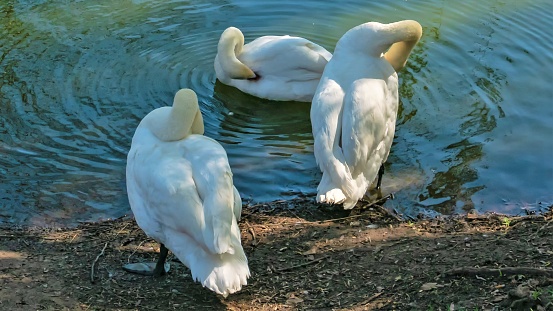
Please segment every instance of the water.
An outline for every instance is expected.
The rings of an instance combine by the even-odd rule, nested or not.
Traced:
[[[0,224],[63,225],[121,216],[130,212],[125,189],[125,164],[131,138],[140,119],[154,108],[170,104],[176,89],[190,87],[198,93],[208,136],[218,139],[227,150],[237,185],[244,199],[258,202],[292,198],[301,194],[313,197],[321,174],[315,164],[308,104],[271,102],[252,97],[216,82],[213,64],[219,34],[230,25],[241,28],[248,42],[261,35],[298,35],[314,41],[331,51],[343,32],[366,21],[390,22],[413,18],[423,25],[424,35],[400,77],[401,105],[396,137],[383,183],[383,192],[395,192],[397,199],[386,204],[406,214],[460,213],[472,209],[521,215],[525,210],[541,212],[553,202],[553,39],[552,1],[382,1],[371,3],[361,0],[331,3],[316,1],[200,1],[124,0],[120,1],[3,0],[0,7]]]

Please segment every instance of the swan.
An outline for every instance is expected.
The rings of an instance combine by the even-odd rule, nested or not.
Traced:
[[[244,36],[238,28],[229,27],[222,34],[219,40],[214,65],[217,79],[223,83],[237,88],[246,93],[262,98],[278,101],[293,101],[310,102],[312,99],[322,73],[332,54],[322,47],[306,39],[292,36],[264,36],[244,45]]]
[[[315,94],[310,111],[314,141],[314,151],[316,160],[323,174],[317,189],[317,202],[332,204],[343,204],[344,209],[352,209],[378,175],[377,189],[380,189],[384,168],[394,136],[398,105],[398,77],[397,72],[403,68],[412,50],[422,36],[422,28],[418,22],[411,19],[388,24],[373,22],[364,23],[349,30],[338,41],[332,58],[326,66]]]
[[[176,93],[172,107],[162,107],[154,110],[144,117],[136,129],[127,159],[126,175],[128,198],[137,223],[146,234],[161,244],[159,261],[154,265],[145,265],[148,271],[140,271],[136,265],[128,265],[125,270],[132,272],[157,276],[164,275],[166,268],[165,260],[169,249],[184,264],[191,270],[192,278],[207,288],[225,297],[241,289],[242,285],[246,285],[250,273],[247,259],[241,244],[239,228],[237,222],[240,218],[242,206],[240,196],[233,184],[232,174],[226,152],[218,142],[203,135],[204,126],[196,95],[191,89],[182,89]]]

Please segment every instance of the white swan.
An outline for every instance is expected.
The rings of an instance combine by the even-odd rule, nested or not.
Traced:
[[[422,35],[422,28],[418,22],[409,20],[388,24],[370,22],[355,27],[346,32],[337,43],[332,59],[327,64],[313,100],[310,114],[314,139],[314,151],[317,162],[323,173],[322,179],[318,187],[317,201],[332,204],[343,203],[344,209],[352,209],[378,175],[377,189],[379,188],[383,171],[383,164],[387,159],[394,136],[398,105],[398,77],[396,72],[404,67],[411,51]]]
[[[217,78],[223,83],[237,88],[246,93],[262,98],[279,101],[296,101],[311,102],[325,66],[333,55],[321,46],[303,38],[290,36],[264,36],[244,45],[244,37],[241,31],[234,27],[229,27],[222,34],[219,41],[214,65]]]
[[[239,290],[245,285],[250,274],[247,259],[241,244],[239,228],[237,224],[242,208],[240,195],[233,185],[232,175],[226,153],[222,146],[213,139],[203,136],[204,126],[196,95],[192,90],[184,89],[176,93],[172,107],[164,107],[153,110],[139,124],[133,137],[126,168],[128,198],[137,223],[148,236],[161,243],[160,258],[154,270],[148,272],[157,276],[165,273],[164,264],[168,248],[191,270],[193,279],[199,281],[202,285],[219,294],[226,296]],[[144,273],[130,268],[131,272]]]

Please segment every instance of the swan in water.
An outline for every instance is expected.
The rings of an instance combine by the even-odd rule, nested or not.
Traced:
[[[332,58],[327,65],[322,76],[313,100],[310,113],[314,138],[314,153],[323,175],[317,190],[317,202],[336,204],[342,203],[345,209],[352,209],[378,175],[377,189],[380,189],[382,175],[394,136],[398,105],[398,71],[404,67],[411,51],[422,36],[422,28],[418,22],[409,20],[386,24],[374,22],[365,23],[349,30],[338,41]]]
[[[137,223],[147,235],[161,244],[159,261],[155,264],[138,265],[131,264],[124,267],[127,271],[158,276],[164,274],[167,268],[165,262],[168,250],[172,251],[180,261],[190,268],[193,279],[199,281],[205,287],[224,296],[240,290],[250,275],[247,259],[241,244],[240,231],[237,222],[240,218],[242,206],[240,196],[233,184],[232,174],[225,151],[221,145],[213,139],[203,136],[204,126],[196,95],[192,90],[182,89],[175,94],[173,107],[163,107],[154,110],[144,117],[136,129],[128,155],[126,173],[128,198]]]
[[[264,36],[244,45],[244,36],[238,28],[229,27],[222,33],[218,45],[214,65],[217,78],[223,83],[237,88],[246,93],[262,98],[279,101],[294,101],[311,102],[325,66],[333,55],[322,47],[306,39],[292,36]]]

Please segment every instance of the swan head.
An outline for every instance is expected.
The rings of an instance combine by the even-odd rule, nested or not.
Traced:
[[[172,107],[162,107],[153,111],[145,117],[143,121],[153,134],[162,141],[176,141],[181,140],[192,134],[198,134],[202,135],[204,132],[204,125],[196,94],[193,90],[187,89],[181,89],[175,95]]]
[[[176,93],[173,104],[173,114],[178,118],[182,118],[184,127],[185,128],[189,126],[190,128],[190,134],[195,134],[204,135],[204,127],[203,118],[200,110],[196,93],[190,89],[181,89]],[[190,119],[192,120],[190,124]]]
[[[248,66],[241,62],[238,58],[244,46],[244,37],[241,31],[235,27],[228,27],[222,34],[218,43],[216,60],[219,64],[224,73],[224,75],[231,79],[252,79],[256,78],[256,75]]]
[[[417,21],[411,20],[405,20],[387,24],[375,22],[364,23],[349,30],[337,43],[336,50],[343,49],[362,51],[373,57],[379,58],[383,55],[386,60],[390,63],[396,72],[403,68],[412,50],[422,36],[422,27]]]
[[[411,52],[414,47],[419,41],[422,36],[422,26],[417,21],[411,20],[406,20],[388,24],[389,27],[392,31],[393,36],[396,38],[396,42],[392,44],[388,51],[384,54],[384,58],[390,63],[396,72],[397,72],[404,68]]]

